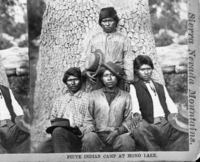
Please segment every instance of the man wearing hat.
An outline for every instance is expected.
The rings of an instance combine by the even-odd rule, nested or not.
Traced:
[[[135,73],[138,77],[140,79],[132,84],[130,92],[132,99],[134,105],[132,111],[132,131],[133,137],[137,143],[144,148],[145,151],[171,151],[165,147],[169,142],[173,143],[177,141],[183,140],[183,132],[176,129],[169,123],[168,116],[171,114],[177,114],[178,111],[175,104],[171,99],[165,87],[159,83],[155,82],[150,79],[154,68],[151,58],[145,55],[139,55],[134,62],[134,67]]]
[[[80,69],[75,67],[72,67],[67,70],[64,75],[63,80],[64,84],[66,84],[68,89],[66,93],[62,96],[58,97],[54,102],[51,114],[51,122],[52,126],[48,128],[47,128],[46,132],[51,134],[52,138],[51,139],[46,141],[38,148],[36,152],[52,152],[56,153],[69,152],[80,152],[81,150],[82,144],[81,140],[82,134],[83,123],[88,105],[88,93],[85,92],[81,89],[82,85],[82,78]]]
[[[117,64],[121,67],[124,72],[124,76],[126,80],[127,81],[123,80],[122,83],[119,83],[119,87],[123,90],[129,91],[129,86],[128,82],[133,80],[133,54],[131,50],[130,40],[125,36],[118,32],[116,30],[119,20],[116,10],[112,7],[106,7],[108,8],[103,8],[100,10],[99,19],[99,25],[102,27],[103,31],[99,33],[98,33],[92,37],[88,45],[86,52],[86,66],[89,59],[90,61],[90,54],[95,52],[96,48],[97,49],[101,50],[102,60],[103,63],[106,63],[110,61]],[[93,75],[92,71],[86,67],[86,75],[93,86],[92,85],[92,90],[98,89],[102,87],[103,86],[98,84],[100,84],[98,78]]]
[[[22,124],[22,117],[24,117],[24,113],[21,107],[16,100],[11,90],[11,89],[8,88],[2,85],[0,85],[0,153],[27,153],[31,150],[29,150],[30,146],[30,133],[29,135],[30,128],[24,126],[27,125],[24,121]]]
[[[98,74],[99,77],[104,86],[103,88],[91,92],[90,97],[88,110],[85,118],[84,125],[84,136],[82,139],[83,144],[83,148],[82,148],[84,152],[97,152],[109,150],[116,151],[135,151],[135,143],[131,136],[129,136],[131,120],[131,113],[132,105],[131,98],[130,94],[118,88],[118,84],[121,79],[123,79],[123,72],[121,68],[117,65],[111,62],[107,62],[100,70]]]
[[[169,140],[166,146],[166,150],[173,151],[189,151],[189,130],[188,115],[188,111],[184,109],[180,109],[178,113],[169,114],[168,117],[168,121],[173,128],[180,132],[180,136],[175,140]]]

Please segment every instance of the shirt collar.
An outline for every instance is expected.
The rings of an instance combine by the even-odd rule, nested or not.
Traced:
[[[117,29],[116,31],[111,33],[107,33],[103,31],[103,33],[106,37],[107,36],[111,37],[117,33]]]
[[[119,92],[119,88],[116,87],[113,91],[111,91],[107,89],[104,87],[103,88],[103,92],[106,93],[113,93],[117,94]]]
[[[150,81],[143,81],[145,84],[152,83],[152,80],[148,80]]]
[[[74,94],[70,93],[70,91],[68,89],[67,92],[69,95],[69,96],[73,96],[79,98],[81,98],[83,94],[83,90],[80,90]]]

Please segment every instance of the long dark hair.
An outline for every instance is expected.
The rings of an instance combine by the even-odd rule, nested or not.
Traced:
[[[103,85],[103,78],[102,80],[104,72],[107,70],[109,69],[107,69],[103,67],[101,68],[100,69],[97,76]],[[117,79],[117,87],[119,85],[122,79],[113,73]],[[110,71],[111,70],[109,70],[109,71]],[[112,73],[112,72],[111,71],[111,73]]]
[[[72,67],[68,69],[64,74],[62,81],[66,84],[66,82],[69,76],[73,76],[77,77],[80,81],[82,81],[82,77],[80,68],[74,67]]]
[[[134,63],[134,72],[137,72],[140,68],[141,66],[145,64],[148,65],[153,69],[154,69],[154,66],[152,60],[149,56],[145,55],[139,55],[135,58]]]

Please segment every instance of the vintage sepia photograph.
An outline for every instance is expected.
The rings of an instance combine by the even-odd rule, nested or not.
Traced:
[[[1,70],[0,89],[1,108],[0,113],[0,154],[17,154],[15,161],[130,161],[193,161],[198,158],[199,150],[199,106],[200,90],[199,80],[200,68],[198,62],[199,43],[200,5],[199,0],[190,1],[186,0],[84,0],[36,0],[1,0],[1,27],[0,66]]]
[[[189,151],[188,115],[187,80],[187,61],[188,57],[187,34],[187,21],[188,9],[186,0],[174,1],[118,1],[85,1],[46,1],[43,15],[42,20],[41,34],[36,37],[31,43],[39,39],[38,56],[36,64],[33,99],[32,150],[38,153],[89,152],[97,152],[166,151]],[[41,6],[30,1],[30,5]]]

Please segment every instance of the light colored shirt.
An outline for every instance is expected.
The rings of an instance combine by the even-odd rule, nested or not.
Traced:
[[[82,129],[83,123],[88,106],[89,100],[89,94],[81,90],[80,89],[77,93],[73,94],[71,94],[68,90],[66,94],[56,99],[53,105],[52,111],[51,114],[51,119],[60,118],[64,118],[69,119],[71,128],[76,126]]]
[[[110,61],[115,63],[119,65],[123,70],[125,74],[125,78],[128,80],[133,80],[133,54],[134,54],[131,49],[131,47],[130,40],[126,37],[120,33],[116,32],[112,33],[99,32],[101,33],[98,33],[92,37],[89,43],[85,54],[85,59],[83,55],[83,57],[82,60],[86,62],[88,60],[89,54],[94,52],[96,49],[100,49],[103,53],[102,59],[103,58],[102,62],[105,63],[109,62]],[[85,63],[86,65],[88,64],[86,63]]]
[[[0,120],[10,119],[11,121],[11,116],[9,111],[6,105],[5,100],[2,94],[1,89],[0,91],[1,95],[0,96]],[[10,88],[9,90],[10,94],[13,108],[13,110],[17,116],[22,115],[24,114],[22,109],[21,107],[16,100]]]
[[[148,83],[145,83],[150,94],[152,99],[153,105],[154,118],[159,117],[165,117],[164,111],[159,100],[157,92],[156,91],[156,96],[154,91],[153,91]],[[132,110],[132,114],[137,113],[141,114],[141,113],[138,100],[136,93],[136,91],[134,85],[130,85],[130,92],[132,100],[133,106]],[[171,113],[177,113],[178,111],[178,110],[175,104],[170,97],[167,90],[165,86],[162,87],[164,87],[164,91],[166,99],[166,103],[169,111]],[[152,82],[151,87],[152,85],[154,86]]]
[[[120,127],[123,126],[129,131],[130,130],[131,118],[131,111],[132,107],[131,98],[130,94],[126,92],[119,89],[119,90],[116,96],[109,106],[109,104],[107,100],[104,92],[102,87],[102,89],[96,90],[92,92],[91,92],[90,96],[89,107],[85,118],[84,125],[84,130],[86,131],[90,130],[91,131],[101,132],[106,131],[111,132]]]

